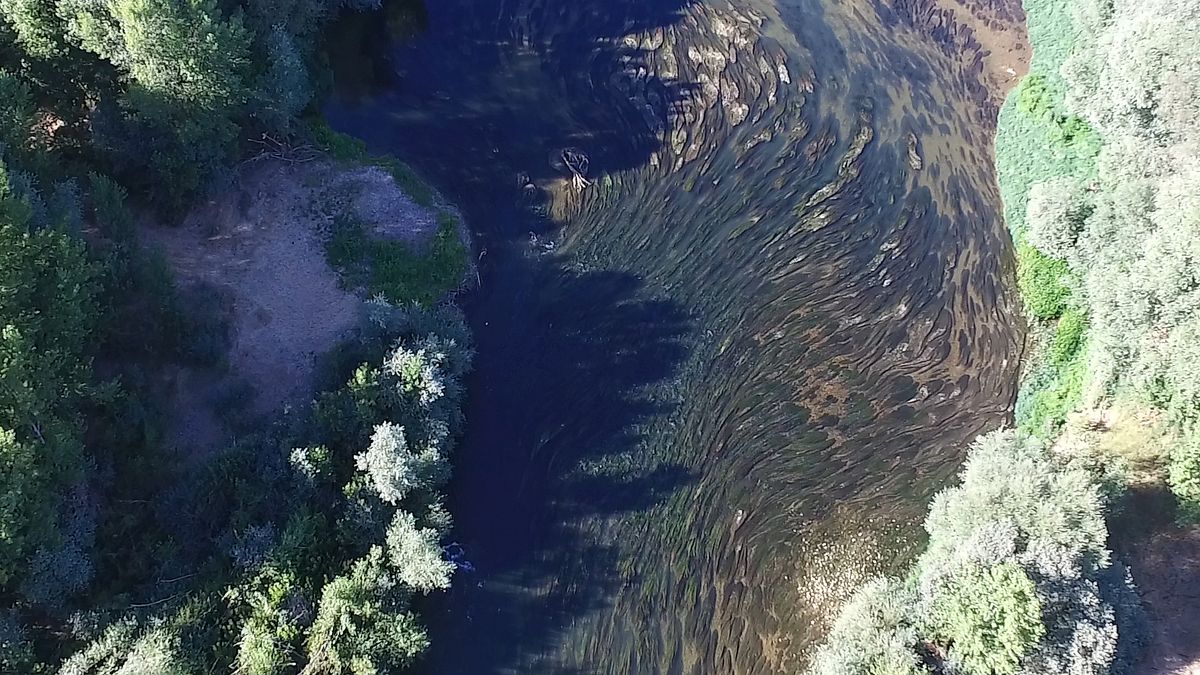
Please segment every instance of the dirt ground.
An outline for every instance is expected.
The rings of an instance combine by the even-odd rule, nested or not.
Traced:
[[[223,370],[181,368],[170,377],[173,415],[171,435],[177,447],[193,458],[207,455],[231,439],[235,420],[257,419],[306,402],[311,389],[315,360],[335,345],[357,322],[363,300],[339,285],[338,275],[326,264],[323,237],[336,214],[350,212],[366,222],[375,234],[420,244],[436,231],[436,212],[414,204],[386,172],[375,167],[341,168],[323,160],[293,165],[276,160],[245,165],[234,178],[230,187],[201,202],[177,227],[146,225],[140,232],[144,243],[162,250],[181,288],[217,296],[229,328],[230,343]]]
[[[1129,565],[1149,619],[1150,635],[1141,660],[1133,669],[1133,675],[1200,675],[1200,589],[1200,527],[1180,528],[1173,524],[1173,499],[1166,484],[1164,461],[1174,441],[1159,413],[1140,408],[1119,405],[1102,410],[1085,410],[1071,416],[1066,429],[1058,441],[1060,451],[1068,451],[1074,441],[1093,449],[1100,457],[1119,458],[1130,490],[1123,506],[1111,523],[1113,544],[1119,557]]]
[[[1153,628],[1150,644],[1146,648],[1145,657],[1134,671],[1135,675],[1200,675],[1200,528],[1172,529],[1158,533],[1138,545],[1130,564]]]

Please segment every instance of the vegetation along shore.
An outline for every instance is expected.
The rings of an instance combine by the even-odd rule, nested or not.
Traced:
[[[1195,524],[1200,516],[1200,379],[1196,365],[1200,339],[1200,195],[1197,189],[1200,131],[1195,122],[1200,102],[1200,5],[1186,0],[1024,0],[1033,55],[1031,70],[1001,108],[996,140],[997,169],[1008,225],[1016,245],[1019,286],[1032,329],[1013,428],[986,434],[973,443],[959,483],[935,497],[925,521],[927,548],[903,576],[873,580],[850,597],[814,662],[814,673],[921,673],[1016,674],[1190,672],[1196,667],[1196,614],[1182,589],[1194,583]]]
[[[398,160],[369,156],[358,142],[329,130],[316,108],[329,86],[321,33],[338,12],[372,9],[329,2],[122,0],[99,2],[0,1],[0,579],[0,671],[7,673],[390,673],[409,665],[429,643],[415,604],[420,596],[448,586],[455,568],[443,548],[452,521],[441,496],[462,424],[462,378],[471,366],[471,340],[459,311],[447,300],[468,276],[468,242],[457,211]]]

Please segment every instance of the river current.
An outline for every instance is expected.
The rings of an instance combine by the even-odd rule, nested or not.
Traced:
[[[397,0],[378,13],[357,17],[334,50],[338,97],[325,110],[334,126],[408,160],[460,206],[475,235],[479,286],[462,297],[477,340],[477,369],[470,383],[469,430],[456,456],[450,503],[457,540],[474,569],[457,571],[453,590],[429,602],[430,673],[796,673],[852,585],[904,563],[920,545],[920,519],[931,494],[953,479],[969,438],[1004,423],[1011,407],[1024,330],[1012,282],[1012,256],[993,179],[991,141],[1002,75],[981,42],[1019,30],[1021,16],[1009,0],[971,5],[905,0],[440,0],[422,8]]]

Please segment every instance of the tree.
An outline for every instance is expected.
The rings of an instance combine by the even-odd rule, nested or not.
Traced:
[[[249,52],[252,37],[239,18],[223,19],[214,0],[117,0],[101,5],[73,0],[66,1],[62,9],[70,36],[79,46],[113,62],[122,72],[127,86],[117,111],[107,101],[93,117],[97,146],[109,153],[129,175],[141,175],[148,167],[156,186],[172,190],[166,201],[176,203],[231,157],[238,128],[236,123],[248,94]]]
[[[31,90],[28,85],[15,75],[0,69],[0,143],[8,153],[15,153],[18,160],[27,153],[32,137],[35,118],[35,108]]]
[[[0,0],[0,15],[13,29],[16,34],[18,42],[29,55],[41,59],[51,59],[62,55],[65,45],[62,39],[63,30],[52,0]]]
[[[251,35],[238,18],[223,20],[216,3],[211,0],[114,0],[104,4],[68,2],[63,9],[71,36],[84,48],[116,64],[126,75],[131,85],[142,94],[175,106],[189,105],[207,111],[227,109],[242,102],[246,94],[245,77],[249,63],[248,57]]]
[[[328,583],[323,590],[316,619],[310,631],[308,642],[309,661],[301,675],[384,675],[406,667],[429,645],[425,633],[407,607],[407,597],[387,571],[382,548],[373,547],[366,557],[354,563],[349,574],[337,577]]]
[[[66,660],[57,675],[189,675],[189,671],[180,657],[177,642],[177,637],[165,627],[142,628],[134,619],[124,619],[114,623],[103,632],[100,637]]]
[[[1083,229],[1091,207],[1085,196],[1084,186],[1079,180],[1068,177],[1059,177],[1031,186],[1026,217],[1029,242],[1047,256],[1070,261],[1074,256],[1076,240]]]
[[[1051,453],[1042,441],[1012,429],[983,435],[972,444],[961,477],[961,485],[943,490],[934,498],[924,523],[930,540],[921,562],[924,569],[934,571],[953,561],[959,550],[983,528],[1006,522],[1017,541],[1022,541],[1026,551],[1062,551],[1065,557],[1078,561],[1084,574],[1108,565],[1110,555],[1106,547],[1107,529],[1103,515],[1103,502],[1095,478],[1087,470],[1069,465]]]
[[[255,103],[253,113],[269,131],[287,134],[296,120],[312,99],[313,89],[303,57],[292,36],[280,26],[274,26],[266,36],[267,68],[260,76],[254,93]]]
[[[966,565],[957,572],[945,590],[937,597],[935,609],[931,612],[935,635],[950,647],[950,658],[974,675],[1015,675],[1024,658],[1034,649],[1045,633],[1041,612],[1042,608],[1034,584],[1020,566],[1012,562],[1005,562],[994,566]]]
[[[922,658],[936,664],[937,652],[921,645],[948,646],[949,665],[965,675],[1063,675],[1106,675],[1127,664],[1141,634],[1140,610],[1125,568],[1111,561],[1098,481],[1090,465],[1052,451],[1036,438],[1014,431],[998,431],[979,437],[970,449],[960,485],[946,489],[934,499],[925,523],[929,545],[904,581],[874,581],[850,598],[813,663],[816,675],[831,673],[922,672]]]
[[[86,259],[82,243],[59,231],[51,229],[28,230],[34,210],[28,198],[17,195],[5,166],[0,162],[0,491],[0,507],[4,522],[0,526],[0,585],[21,576],[31,552],[54,538],[60,494],[75,477],[82,465],[78,408],[90,380],[88,349],[96,315],[92,266]]]
[[[33,651],[26,628],[20,621],[15,611],[11,610],[0,610],[0,672],[20,673],[33,672],[35,663]]]
[[[421,485],[421,479],[418,473],[418,461],[416,456],[409,448],[404,428],[388,422],[382,422],[375,427],[368,449],[356,456],[356,466],[369,476],[380,498],[391,504],[397,503],[413,490]]]
[[[300,622],[307,609],[299,590],[299,581],[293,573],[283,565],[271,564],[260,570],[244,589],[239,589],[236,595],[249,605],[249,614],[242,623],[237,655],[237,672],[241,675],[274,675],[285,672],[297,662],[293,644],[298,642],[302,634]]]
[[[413,514],[398,510],[386,532],[386,546],[388,558],[400,581],[418,591],[423,592],[448,588],[455,567],[453,563],[443,558],[438,534],[434,529],[417,527],[416,520]]]
[[[919,617],[917,597],[913,589],[894,580],[874,579],[858,589],[843,607],[825,641],[815,654],[810,669],[811,675],[922,675],[929,672],[922,664],[918,650],[919,637],[915,624]]]

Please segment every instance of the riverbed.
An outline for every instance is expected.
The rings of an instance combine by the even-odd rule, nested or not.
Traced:
[[[451,502],[456,538],[473,569],[458,571],[453,589],[428,606],[432,644],[428,673],[781,673],[798,671],[841,599],[860,580],[903,564],[920,544],[919,524],[928,498],[953,478],[969,439],[1008,420],[1024,331],[992,167],[991,140],[998,100],[1023,68],[1019,3],[1004,0],[972,6],[903,0],[441,0],[417,11],[400,0],[346,29],[356,38],[336,50],[337,96],[325,111],[334,126],[408,160],[460,205],[476,237],[480,286],[461,297],[477,339],[477,369],[470,383],[467,435],[456,456]]]

